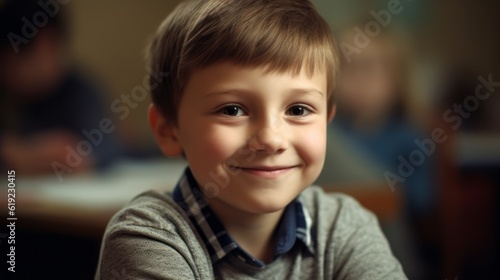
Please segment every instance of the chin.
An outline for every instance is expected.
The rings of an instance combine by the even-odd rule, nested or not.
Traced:
[[[267,214],[276,212],[284,209],[293,199],[294,198],[292,198],[288,200],[283,199],[271,198],[273,199],[260,200],[252,201],[248,206],[248,212],[250,212],[256,214]]]

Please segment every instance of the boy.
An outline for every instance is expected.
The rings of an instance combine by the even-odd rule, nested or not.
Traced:
[[[156,86],[151,86],[153,103],[149,112],[149,123],[161,150],[168,156],[184,156],[190,164],[172,193],[148,192],[137,197],[112,219],[105,234],[96,279],[405,279],[401,266],[393,256],[373,214],[360,207],[353,199],[343,195],[325,195],[319,187],[308,187],[319,175],[324,162],[327,124],[333,117],[335,110],[332,93],[338,61],[333,38],[326,22],[319,15],[308,0],[209,0],[194,0],[181,3],[161,26],[150,48],[153,73],[170,74]],[[161,77],[152,76],[150,82],[155,85]]]

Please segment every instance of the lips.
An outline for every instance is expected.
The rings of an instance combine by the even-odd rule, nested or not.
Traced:
[[[276,171],[280,170],[293,168],[295,166],[253,166],[249,167],[234,167],[237,168],[245,170],[251,170],[268,171]]]
[[[285,174],[289,172],[299,166],[244,166],[246,167],[240,166],[231,166],[232,169],[239,170],[243,172],[244,173],[256,176],[267,178],[273,178],[278,177]]]

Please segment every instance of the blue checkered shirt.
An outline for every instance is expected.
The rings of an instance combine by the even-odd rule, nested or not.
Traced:
[[[253,257],[237,244],[228,233],[222,223],[211,209],[198,187],[198,185],[189,168],[186,168],[184,174],[173,191],[173,199],[185,212],[195,227],[202,239],[211,257],[212,264],[215,264],[229,254],[233,254],[242,261],[251,265],[262,268],[266,264],[260,260]],[[305,246],[310,253],[315,254],[311,244],[311,219],[307,210],[300,201],[300,196],[288,204],[279,223],[276,233],[277,241],[274,255],[274,259],[290,251],[296,243]]]

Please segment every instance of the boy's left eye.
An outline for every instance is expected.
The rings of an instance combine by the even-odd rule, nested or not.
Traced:
[[[298,105],[290,107],[287,111],[287,114],[291,116],[306,116],[310,114],[311,112],[311,110],[310,110],[304,106]]]

